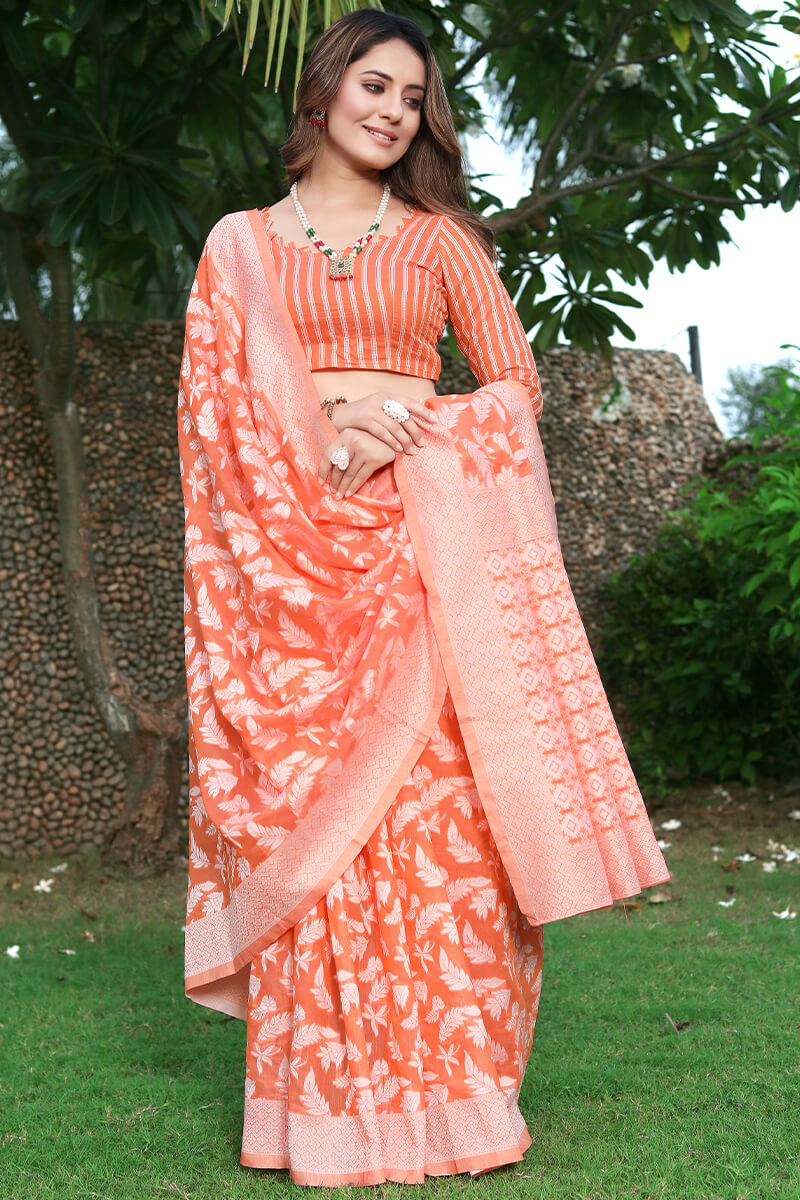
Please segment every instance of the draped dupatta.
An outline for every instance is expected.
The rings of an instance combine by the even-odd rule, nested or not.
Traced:
[[[521,909],[533,925],[602,907],[669,877],[614,723],[563,567],[546,467],[529,397],[514,382],[490,382],[473,393],[430,396],[424,403],[437,417],[415,457],[399,454],[347,500],[317,481],[318,460],[338,431],[320,409],[314,383],[280,289],[258,212],[239,212],[223,218],[209,234],[190,295],[178,406],[178,431],[185,513],[185,644],[190,726],[190,856],[186,938],[186,991],[192,1000],[245,1017],[249,962],[328,892],[383,817],[433,731],[449,685],[483,807]]]

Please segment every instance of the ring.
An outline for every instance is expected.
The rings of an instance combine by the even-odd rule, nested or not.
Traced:
[[[384,403],[382,407],[383,412],[390,417],[400,422],[403,422],[409,419],[410,413],[402,404],[392,399],[387,399]]]
[[[342,470],[346,470],[350,462],[350,458],[348,449],[344,444],[335,450],[331,455],[331,462]]]

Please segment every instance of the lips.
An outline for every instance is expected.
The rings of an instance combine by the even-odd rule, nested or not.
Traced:
[[[386,131],[375,128],[365,126],[364,128],[370,133],[381,135],[375,139],[388,145],[397,140],[396,136]]]

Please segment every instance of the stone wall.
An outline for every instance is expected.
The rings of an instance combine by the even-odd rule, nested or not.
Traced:
[[[4,784],[0,812],[0,857],[50,850],[60,855],[86,844],[101,844],[112,818],[121,809],[124,773],[119,756],[92,705],[72,650],[60,566],[52,450],[33,395],[31,360],[15,323],[0,323],[0,417],[4,431],[2,455],[4,485],[0,492],[0,584],[2,591],[5,720],[0,725],[0,755]],[[182,606],[183,513],[176,440],[176,390],[183,329],[173,323],[151,322],[136,326],[92,325],[78,330],[76,398],[81,410],[91,508],[90,522],[101,618],[117,667],[129,677],[142,700],[162,699],[183,682]],[[681,486],[702,468],[707,453],[717,451],[722,438],[699,389],[676,356],[660,352],[620,351],[613,366],[579,352],[558,348],[539,362],[545,404],[540,428],[548,460],[566,564],[590,638],[597,637],[597,582],[635,551],[648,549],[660,519],[677,502]],[[437,391],[466,391],[476,386],[463,362],[445,365]],[[189,798],[185,779],[180,811],[185,818]]]

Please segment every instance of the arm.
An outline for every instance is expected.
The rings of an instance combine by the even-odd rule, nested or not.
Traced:
[[[481,386],[500,381],[521,385],[538,421],[542,411],[542,396],[539,378],[526,333],[507,290],[490,258],[479,242],[452,218],[442,216],[439,237],[439,268],[447,295],[449,320],[458,344]]]

